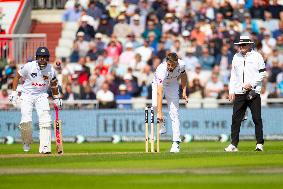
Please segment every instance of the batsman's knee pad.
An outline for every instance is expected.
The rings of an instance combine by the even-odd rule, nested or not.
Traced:
[[[20,124],[19,127],[21,131],[22,142],[25,144],[31,144],[32,142],[32,122],[24,122]]]
[[[48,110],[41,110],[41,112],[40,110],[38,114],[39,118],[39,127],[50,127],[51,125],[51,120],[50,111]]]

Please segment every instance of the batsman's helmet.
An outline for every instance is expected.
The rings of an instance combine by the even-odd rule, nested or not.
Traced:
[[[49,51],[47,47],[38,47],[36,51],[36,59],[41,70],[44,70],[42,69],[46,68],[47,64],[49,60],[50,55]]]
[[[36,51],[36,57],[41,56],[47,56],[49,59],[50,55],[49,51],[47,47],[38,47]]]

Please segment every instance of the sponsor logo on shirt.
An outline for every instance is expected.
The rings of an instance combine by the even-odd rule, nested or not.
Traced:
[[[46,86],[46,84],[44,83],[41,84],[41,83],[32,82],[32,86],[39,87]]]
[[[37,73],[31,73],[31,77],[35,78],[36,76],[37,78]]]

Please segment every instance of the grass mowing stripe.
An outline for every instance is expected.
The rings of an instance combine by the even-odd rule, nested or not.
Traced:
[[[117,174],[100,176],[96,175],[83,175],[61,174],[36,174],[38,175],[31,174],[26,175],[5,175],[0,177],[1,184],[1,188],[6,189],[15,187],[15,182],[16,180],[21,189],[30,188],[35,188],[40,187],[41,189],[60,188],[64,189],[67,188],[95,188],[99,187],[104,188],[113,188],[117,189],[121,188],[125,189],[132,188],[136,188],[138,189],[162,187],[162,189],[183,188],[203,188],[232,189],[241,187],[246,188],[281,188],[283,182],[282,178],[283,174],[276,174],[272,175],[262,174],[261,175],[257,174],[252,175],[248,174],[217,175],[202,175],[180,174],[142,175],[115,175]]]

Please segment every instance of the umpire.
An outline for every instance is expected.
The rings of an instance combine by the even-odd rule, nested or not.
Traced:
[[[229,152],[233,152],[238,151],[237,146],[239,142],[239,137],[241,122],[245,114],[247,107],[249,107],[251,111],[253,121],[255,125],[255,129],[256,141],[257,141],[255,151],[263,151],[263,146],[264,142],[263,135],[263,127],[261,115],[261,101],[260,94],[262,83],[262,81],[266,75],[266,71],[265,64],[263,58],[260,53],[253,50],[253,43],[248,36],[240,36],[240,41],[233,44],[238,45],[238,53],[235,54],[232,61],[232,65],[230,82],[229,87],[229,100],[234,102],[233,105],[233,110],[231,130],[231,144],[223,150]]]

